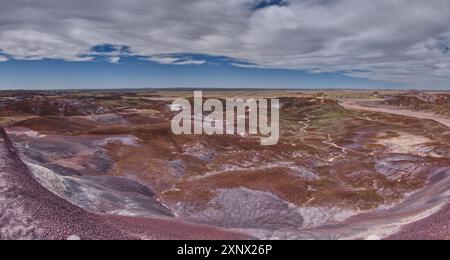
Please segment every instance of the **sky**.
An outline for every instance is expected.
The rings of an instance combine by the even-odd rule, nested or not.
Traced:
[[[86,1],[64,0],[0,0],[0,89],[157,88],[339,88],[450,89],[450,0],[275,0],[96,0]]]

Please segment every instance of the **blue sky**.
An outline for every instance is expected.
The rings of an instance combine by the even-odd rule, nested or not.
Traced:
[[[173,64],[161,64],[143,57],[130,56],[120,57],[119,62],[111,62],[110,56],[96,55],[94,60],[86,61],[66,61],[53,59],[33,60],[17,60],[11,59],[5,62],[0,62],[0,89],[63,89],[67,88],[76,89],[109,88],[247,88],[392,88],[399,87],[399,84],[395,84],[345,76],[338,73],[321,73],[315,74],[299,70],[259,68],[224,57],[215,57],[203,55],[184,55],[170,55],[172,60],[191,61],[181,65]],[[200,61],[196,64],[188,64],[193,61]],[[95,47],[98,52],[102,47]]]
[[[427,1],[419,0],[229,0],[132,0],[126,1],[94,0],[86,1],[64,0],[20,1],[0,0],[0,89],[87,88],[183,88],[357,88],[450,89],[450,0]]]

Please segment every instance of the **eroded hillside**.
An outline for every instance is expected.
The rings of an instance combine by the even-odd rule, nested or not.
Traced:
[[[69,92],[65,93],[21,93],[17,96],[4,94],[0,102],[0,120],[26,168],[39,185],[66,202],[91,214],[132,217],[126,221],[149,219],[175,219],[191,223],[214,226],[260,238],[380,238],[396,233],[402,226],[395,223],[408,224],[434,213],[448,200],[443,189],[450,173],[450,129],[438,122],[384,113],[346,109],[337,101],[322,96],[298,93],[263,93],[281,99],[281,139],[277,146],[260,146],[258,138],[246,135],[202,136],[171,134],[170,121],[175,114],[170,110],[171,101],[180,93]],[[223,98],[233,94],[209,93],[211,97]],[[435,110],[421,106],[414,109]],[[259,96],[254,93],[245,93],[249,96]],[[443,98],[438,94],[435,101]],[[394,102],[392,98],[383,102]]]

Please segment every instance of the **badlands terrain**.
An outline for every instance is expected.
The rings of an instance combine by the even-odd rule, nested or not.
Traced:
[[[0,91],[0,239],[450,239],[450,92],[337,91],[208,91],[203,96],[217,98],[280,98],[280,142],[274,146],[260,146],[258,137],[235,135],[210,136],[172,135],[170,124],[174,114],[170,105],[175,98],[193,96],[191,91],[162,91],[150,90],[104,91]]]

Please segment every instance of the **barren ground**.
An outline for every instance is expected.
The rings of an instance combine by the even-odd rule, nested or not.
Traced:
[[[0,211],[1,238],[44,238],[63,239],[73,236],[82,238],[205,239],[249,238],[270,239],[324,239],[449,238],[447,214],[450,182],[450,120],[446,93],[417,93],[358,91],[206,91],[205,97],[227,98],[238,97],[278,97],[281,104],[281,138],[278,145],[269,147],[259,146],[259,138],[239,135],[213,136],[175,136],[170,129],[170,121],[175,114],[169,110],[173,98],[192,96],[192,91],[139,91],[133,92],[75,91],[62,93],[46,92],[0,92],[0,124],[5,130],[0,141],[0,200],[5,201]],[[44,220],[53,214],[57,227]],[[57,213],[62,206],[71,217]],[[436,235],[429,235],[438,229],[442,231]]]

